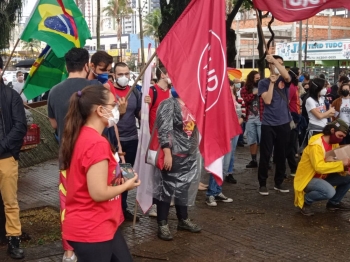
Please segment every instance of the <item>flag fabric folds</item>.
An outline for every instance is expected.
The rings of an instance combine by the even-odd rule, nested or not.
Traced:
[[[152,205],[153,191],[153,180],[155,169],[152,165],[150,165],[145,162],[145,158],[148,145],[150,140],[149,121],[149,104],[143,103],[145,96],[149,94],[152,70],[152,65],[150,64],[146,70],[143,78],[142,89],[142,103],[141,112],[140,133],[138,147],[134,167],[135,170],[138,174],[141,181],[141,185],[137,188],[137,192],[136,199],[141,208],[145,214]],[[151,44],[148,48],[149,52],[148,57],[151,57]]]
[[[350,9],[350,0],[280,0],[276,1],[268,0],[253,0],[253,3],[256,8],[263,11],[270,11],[275,18],[281,21],[286,22],[292,22],[307,19],[326,9],[339,8],[343,8]]]
[[[23,41],[30,42],[33,38],[44,42],[51,46],[57,57],[62,57],[73,47],[84,47],[86,39],[91,39],[89,28],[81,12],[73,0],[38,0],[37,4],[22,34],[21,38]]]
[[[222,184],[222,157],[230,151],[230,139],[237,135],[241,132],[234,106],[227,74],[225,12],[225,0],[192,0],[180,17],[160,44],[156,53],[167,69],[177,92],[196,119],[197,126],[201,135],[200,149],[207,170],[214,174],[218,183]]]
[[[55,85],[59,83],[63,80],[67,78],[67,75],[65,67],[65,62],[64,58],[58,58],[49,46],[46,47],[39,56],[36,60],[31,68],[23,89],[23,91],[27,99],[30,100],[44,93],[49,90]]]

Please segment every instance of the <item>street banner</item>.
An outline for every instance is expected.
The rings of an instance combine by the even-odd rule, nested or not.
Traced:
[[[201,135],[200,151],[204,159],[205,168],[215,175],[216,180],[221,186],[223,177],[222,172],[222,157],[230,151],[230,139],[239,134],[241,130],[235,110],[228,80],[227,70],[226,51],[225,0],[192,0],[161,43],[157,51],[158,56],[165,66],[177,92],[195,118],[198,129]]]
[[[38,0],[36,5],[20,38],[24,41],[29,42],[33,39],[36,39],[44,42],[50,45],[57,57],[62,57],[73,47],[84,47],[85,45],[86,39],[91,39],[90,32],[86,21],[81,12],[73,0]]]
[[[145,96],[149,94],[149,90],[151,85],[152,71],[152,62],[147,68],[144,75],[142,85],[142,102],[141,113],[140,130],[138,147],[134,166],[134,170],[138,173],[141,184],[137,189],[136,199],[143,212],[146,213],[152,204],[153,192],[153,180],[155,169],[155,167],[146,163],[145,161],[147,149],[150,140],[149,117],[149,105],[146,103],[144,103]],[[151,45],[149,45],[148,52],[148,57],[151,57],[152,55]]]
[[[260,10],[265,11],[270,11],[274,17],[280,21],[287,22],[291,22],[303,20],[307,19],[326,9],[343,8],[350,9],[350,0],[253,0],[254,7]]]

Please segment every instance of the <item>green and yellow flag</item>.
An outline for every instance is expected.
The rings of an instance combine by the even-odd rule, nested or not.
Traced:
[[[38,0],[37,4],[26,27],[23,32],[21,38],[24,41],[28,42],[35,39],[45,42],[50,46],[58,58],[62,57],[73,47],[84,47],[85,45],[86,39],[91,39],[91,35],[85,19],[77,6],[73,0]]]
[[[30,100],[44,93],[63,80],[67,78],[67,74],[65,64],[65,58],[58,58],[49,46],[46,46],[31,68],[23,88],[23,92],[28,100]]]

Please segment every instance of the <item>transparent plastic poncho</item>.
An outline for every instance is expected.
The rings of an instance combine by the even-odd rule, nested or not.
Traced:
[[[172,167],[170,171],[156,169],[154,181],[154,198],[160,201],[170,202],[173,196],[176,205],[189,206],[194,204],[198,188],[200,176],[197,163],[199,156],[198,145],[199,141],[199,137],[194,118],[185,106],[180,104],[178,100],[174,98],[169,98],[161,103],[157,111],[157,117],[156,122],[158,130],[158,136],[159,142],[162,148],[166,147],[170,148],[172,156]]]

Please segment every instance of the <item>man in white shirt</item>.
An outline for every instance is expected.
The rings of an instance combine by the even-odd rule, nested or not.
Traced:
[[[27,103],[27,99],[23,92],[22,92],[24,84],[24,76],[23,72],[19,71],[16,73],[17,81],[13,86],[13,89],[18,92],[21,96],[22,99],[24,103]]]

